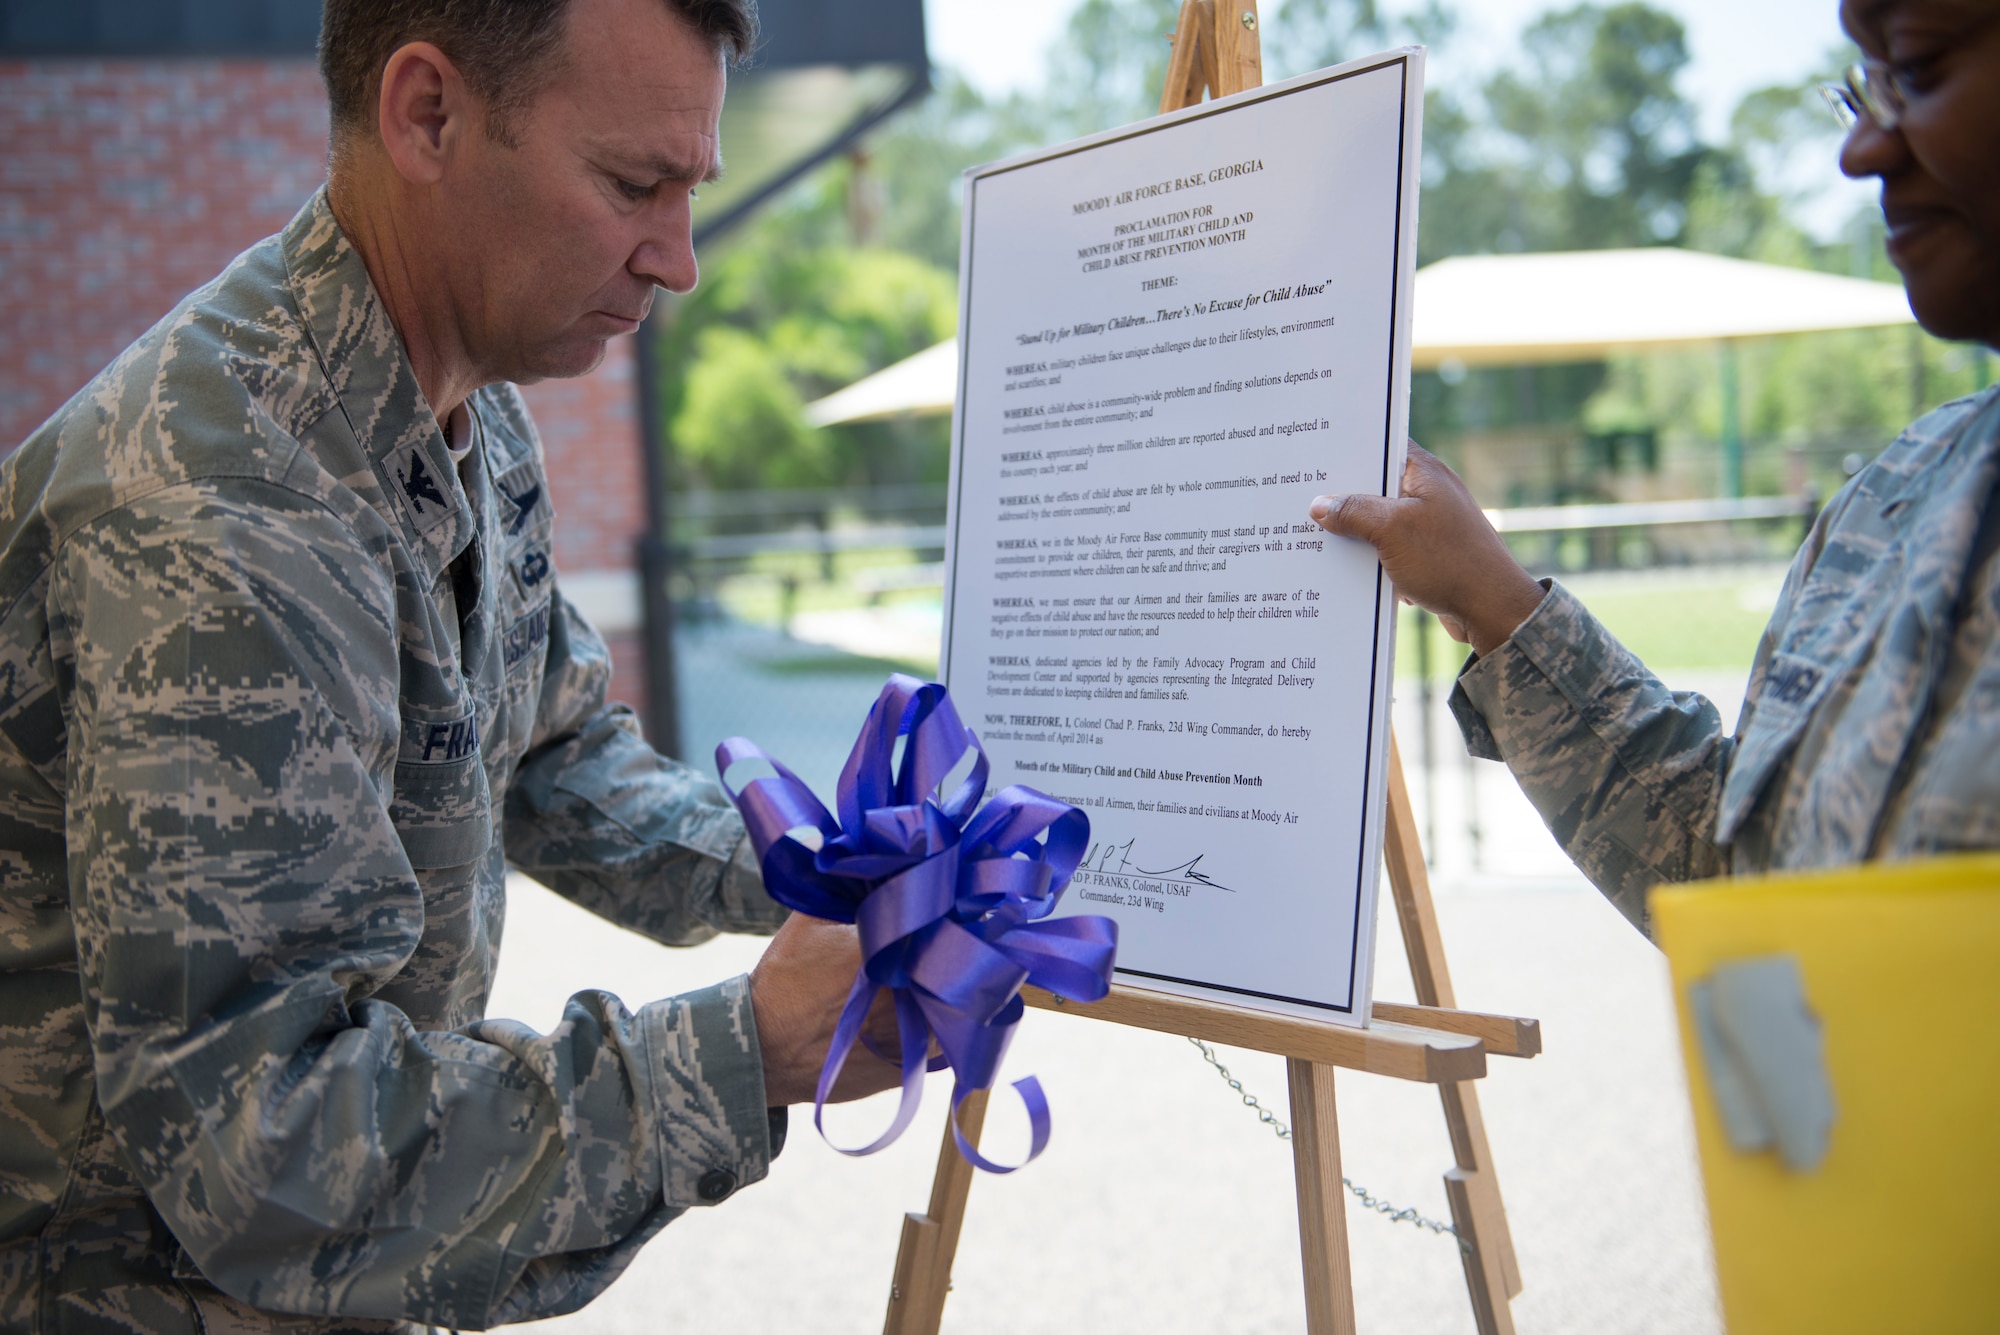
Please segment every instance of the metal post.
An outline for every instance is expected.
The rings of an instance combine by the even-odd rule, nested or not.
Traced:
[[[1463,753],[1463,781],[1469,870],[1476,873],[1483,871],[1483,833],[1479,816],[1478,787],[1478,761],[1467,748]]]
[[[635,334],[639,397],[640,431],[646,506],[646,530],[635,544],[641,588],[642,639],[646,685],[645,732],[653,747],[665,756],[681,757],[675,630],[676,618],[671,589],[672,559],[667,459],[670,443],[664,429],[657,378],[657,324],[672,318],[671,297],[660,293],[651,318]]]
[[[1721,400],[1721,466],[1723,495],[1730,498],[1741,497],[1744,493],[1743,439],[1739,376],[1738,341],[1727,339],[1720,344]]]
[[[1910,381],[1912,397],[1911,414],[1913,418],[1922,416],[1929,408],[1925,338],[1921,326],[1912,324],[1909,328]]]
[[[1437,845],[1436,822],[1436,766],[1432,682],[1430,615],[1420,607],[1414,613],[1416,645],[1416,659],[1419,676],[1418,698],[1420,710],[1420,730],[1425,812],[1424,848],[1427,862],[1434,858]]]

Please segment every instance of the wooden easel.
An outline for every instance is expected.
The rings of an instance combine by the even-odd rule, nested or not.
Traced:
[[[1444,1182],[1480,1335],[1513,1335],[1510,1298],[1521,1291],[1521,1280],[1473,1082],[1485,1075],[1488,1054],[1529,1058],[1541,1050],[1538,1021],[1456,1010],[1400,753],[1390,738],[1384,858],[1418,999],[1416,1006],[1375,1002],[1370,1027],[1357,1029],[1119,986],[1102,1002],[1076,1007],[1036,988],[1023,992],[1029,1005],[1286,1056],[1309,1335],[1352,1335],[1355,1323],[1335,1101],[1335,1068],[1343,1067],[1438,1085],[1455,1162]],[[946,1127],[927,1212],[905,1215],[884,1335],[934,1335],[938,1332],[974,1170],[960,1155]],[[1161,113],[1262,85],[1256,0],[1184,0],[1165,83]],[[977,1143],[988,1103],[984,1093],[968,1096],[958,1118],[968,1140]]]

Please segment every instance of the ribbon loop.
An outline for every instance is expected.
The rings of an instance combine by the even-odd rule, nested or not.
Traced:
[[[878,991],[890,990],[896,1011],[903,1090],[894,1120],[873,1143],[841,1154],[870,1155],[896,1141],[917,1113],[925,1070],[950,1066],[955,1076],[952,1121],[959,1152],[984,1172],[1009,1173],[1040,1155],[1051,1133],[1047,1099],[1032,1076],[1013,1083],[1031,1119],[1031,1146],[1024,1163],[1002,1167],[980,1156],[958,1129],[957,1107],[971,1091],[990,1089],[1024,1008],[1019,989],[1029,981],[1072,1000],[1093,1001],[1107,993],[1115,961],[1117,925],[1107,917],[1079,915],[1048,921],[1089,845],[1087,814],[1031,788],[1009,785],[985,802],[989,760],[941,685],[898,674],[890,678],[872,707],[841,774],[832,813],[795,774],[745,738],[728,738],[715,753],[724,788],[743,815],[770,896],[800,913],[859,925],[864,959],[838,1021],[816,1091],[815,1123],[824,1138],[823,1109],[854,1046],[875,1050],[861,1032]],[[763,761],[776,771],[731,790],[727,771],[741,761]],[[971,769],[947,797],[942,787],[970,753]],[[814,844],[799,839],[801,829],[818,833]],[[929,1057],[934,1039],[943,1057]]]

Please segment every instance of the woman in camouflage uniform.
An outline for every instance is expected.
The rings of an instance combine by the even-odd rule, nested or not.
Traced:
[[[2000,506],[2000,387],[1941,407],[1912,425],[1830,503],[1796,559],[1757,653],[1736,735],[1725,735],[1716,707],[1696,694],[1670,692],[1560,584],[1532,579],[1513,559],[1458,478],[1433,456],[1413,447],[1400,498],[1321,497],[1311,512],[1328,531],[1373,543],[1403,598],[1431,611],[1474,650],[1451,699],[1473,754],[1506,762],[1572,859],[1638,927],[1646,928],[1645,890],[1662,882],[2000,847]],[[1889,249],[1923,328],[1940,337],[2000,345],[2000,0],[1845,0],[1841,20],[1866,55],[1840,97],[1853,122],[1840,161],[1848,176],[1880,178]]]

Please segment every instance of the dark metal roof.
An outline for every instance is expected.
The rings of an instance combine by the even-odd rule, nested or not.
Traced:
[[[0,0],[0,57],[173,57],[236,56],[309,57],[315,52],[320,10],[319,0]],[[822,66],[903,65],[922,71],[927,65],[921,0],[764,0],[760,6],[765,40],[752,66],[767,69]]]
[[[0,57],[142,57],[225,56],[310,57],[316,46],[320,8],[318,0],[0,0]]]
[[[900,65],[922,71],[928,68],[922,0],[759,0],[762,44],[753,61],[752,68],[792,68],[823,65],[854,67],[881,64]]]

